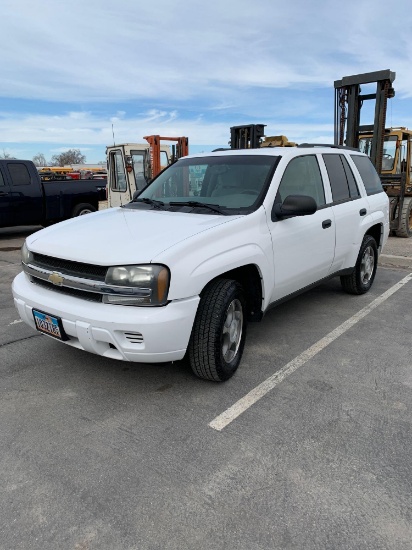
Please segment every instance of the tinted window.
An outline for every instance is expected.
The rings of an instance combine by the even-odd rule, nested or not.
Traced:
[[[337,202],[350,199],[350,195],[348,182],[346,173],[341,159],[341,155],[335,154],[324,154],[323,157],[327,170],[331,186],[333,202]]]
[[[3,176],[1,170],[0,171],[0,186],[4,186],[5,184]]]
[[[11,178],[13,186],[24,185],[30,185],[31,181],[30,175],[27,168],[25,164],[19,163],[9,163],[8,168]]]
[[[366,189],[367,194],[370,195],[384,191],[379,177],[374,167],[369,158],[370,157],[355,155],[350,155],[355,164],[360,174]]]
[[[322,178],[317,160],[315,154],[293,158],[286,168],[279,187],[277,199],[283,202],[288,195],[306,195],[314,198],[318,206],[325,206],[325,198]]]
[[[346,156],[341,156],[341,158],[345,172],[348,183],[351,198],[356,198],[360,197],[360,195],[358,187],[352,171],[345,157]]]

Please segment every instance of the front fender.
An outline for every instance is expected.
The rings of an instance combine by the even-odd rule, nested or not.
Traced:
[[[180,243],[156,257],[153,262],[166,264],[171,270],[171,278],[168,296],[170,300],[177,300],[199,295],[205,286],[212,280],[234,269],[249,265],[256,266],[262,281],[262,291],[265,306],[266,296],[268,300],[274,283],[273,252],[271,240],[263,210],[260,215],[243,217],[230,224],[217,227]]]

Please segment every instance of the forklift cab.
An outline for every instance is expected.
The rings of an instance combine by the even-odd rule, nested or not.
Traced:
[[[151,178],[149,147],[148,143],[139,144],[133,143],[127,143],[118,145],[111,146],[106,148],[108,178],[107,182],[108,204],[109,207],[121,206],[131,201],[135,192],[140,191],[148,184]],[[162,169],[166,167],[170,162],[171,155],[170,150],[170,146],[160,146],[160,160]]]

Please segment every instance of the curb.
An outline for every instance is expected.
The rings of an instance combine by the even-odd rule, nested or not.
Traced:
[[[378,260],[378,264],[385,267],[399,267],[412,269],[412,257],[394,255],[386,254],[381,254]]]

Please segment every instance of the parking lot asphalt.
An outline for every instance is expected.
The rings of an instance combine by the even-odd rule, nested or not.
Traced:
[[[362,296],[349,296],[341,291],[339,280],[332,280],[270,311],[261,323],[249,325],[245,352],[239,372],[226,383],[218,384],[197,380],[183,362],[161,365],[132,364],[106,359],[74,349],[41,335],[19,322],[12,300],[10,284],[20,269],[20,247],[26,235],[38,228],[0,229],[0,429],[1,433],[0,476],[3,497],[0,502],[0,549],[140,550],[189,549],[265,550],[270,549],[412,550],[412,481],[410,462],[412,443],[412,370],[411,359],[412,239],[389,238],[371,292]],[[259,397],[224,426],[214,422],[255,391]]]

